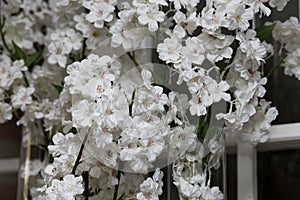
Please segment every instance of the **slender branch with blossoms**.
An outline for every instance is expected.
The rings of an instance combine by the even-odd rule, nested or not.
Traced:
[[[0,124],[17,117],[17,124],[24,127],[24,142],[41,148],[42,156],[26,165],[23,174],[30,186],[29,196],[33,199],[106,199],[121,200],[125,199],[156,200],[163,194],[163,168],[170,165],[173,170],[172,180],[179,193],[180,199],[221,200],[224,196],[218,186],[212,185],[211,170],[219,166],[224,150],[224,143],[220,131],[208,131],[212,121],[225,120],[224,133],[237,135],[239,139],[255,144],[267,141],[270,125],[279,112],[265,98],[267,78],[262,67],[273,54],[273,47],[265,41],[271,35],[282,44],[282,58],[277,66],[284,66],[286,75],[293,75],[300,79],[300,38],[300,24],[294,16],[285,22],[275,22],[255,29],[251,26],[256,15],[267,16],[271,13],[270,7],[282,11],[289,0],[231,0],[88,0],[9,0],[1,0],[0,33],[1,38],[0,73]],[[226,101],[228,108],[226,112],[213,113],[214,106]]]

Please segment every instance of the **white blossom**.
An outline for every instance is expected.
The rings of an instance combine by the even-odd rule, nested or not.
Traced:
[[[59,198],[60,199],[68,200],[75,199],[75,196],[78,194],[82,194],[84,190],[82,184],[83,179],[82,178],[81,176],[77,177],[75,177],[75,176],[70,174],[63,177],[63,180],[60,181],[56,179],[53,179],[51,183],[51,186],[46,189],[46,195],[47,193],[49,199],[54,200]]]
[[[11,97],[12,106],[15,108],[19,108],[23,111],[27,110],[26,109],[26,106],[32,103],[32,96],[31,96],[34,92],[35,89],[31,87],[25,88],[27,87],[22,86],[18,86],[13,89],[13,95]]]
[[[176,10],[180,10],[182,7],[187,9],[190,10],[194,8],[195,8],[195,7],[199,2],[199,0],[170,0],[170,2],[174,2],[174,6]]]
[[[158,44],[157,49],[158,54],[159,52],[159,58],[166,62],[167,63],[175,63],[179,62],[181,55],[181,50],[182,46],[179,42],[175,37],[171,37],[173,38],[166,38],[163,43]]]
[[[186,36],[186,32],[188,32],[188,34],[192,34],[195,30],[196,29],[199,22],[198,18],[196,16],[196,12],[191,13],[189,16],[187,16],[183,13],[179,11],[177,11],[174,16],[174,19],[177,24],[176,25],[173,31],[176,36],[180,38],[184,38]]]
[[[284,45],[284,48],[288,50],[288,51],[292,51],[296,49],[297,49],[300,44],[300,39],[299,41],[300,35],[300,25],[297,17],[290,17],[289,19],[284,22],[276,21],[276,24],[273,31],[272,32],[273,37]]]
[[[228,29],[231,30],[239,29],[239,30],[243,31],[247,30],[250,25],[249,21],[253,18],[253,13],[251,9],[250,8],[246,9],[244,5],[237,4],[237,6],[230,9],[233,9],[228,12],[228,16],[227,17],[230,24],[229,23]]]
[[[298,64],[300,60],[300,49],[296,49],[295,51],[289,52],[287,56],[284,60],[283,67],[284,65],[284,73],[287,75],[292,76],[292,75],[299,79],[300,81],[300,69]]]
[[[153,4],[152,5],[142,6],[141,6],[137,8],[138,20],[141,25],[148,25],[149,31],[153,32],[157,30],[158,28],[158,22],[163,22],[164,20],[165,15],[164,14],[162,11],[159,11],[159,7],[157,5]]]
[[[282,11],[285,7],[289,1],[290,0],[270,0],[269,3],[270,6],[272,7],[276,7],[277,9],[277,11]]]
[[[48,49],[50,54],[48,58],[48,60],[49,64],[53,64],[51,65],[57,64],[61,67],[65,67],[67,63],[67,56],[65,56],[71,52],[71,50],[70,46],[65,46],[63,42],[61,41],[57,41],[49,44]]]
[[[76,127],[90,127],[95,120],[100,116],[100,105],[95,103],[90,103],[86,100],[83,100],[78,103],[78,104],[74,106],[72,113],[72,115],[74,123],[73,125]]]
[[[113,16],[112,12],[115,10],[114,6],[110,5],[111,4],[104,2],[106,1],[97,1],[93,3],[88,3],[91,5],[86,6],[84,6],[90,10],[90,11],[86,16],[86,20],[92,23],[93,23],[96,28],[103,28],[104,24],[104,22],[109,22],[113,20]]]
[[[0,102],[0,123],[3,123],[11,119],[12,119],[12,107],[10,106],[11,105],[6,103]]]
[[[163,173],[158,169],[157,168],[152,178],[147,178],[140,186],[140,190],[141,192],[136,195],[138,196],[136,196],[138,200],[150,200],[148,199],[154,200],[158,200],[160,195],[162,194],[162,189],[163,183],[162,181]]]
[[[23,71],[27,70],[26,69],[24,66],[24,61],[22,60],[16,61],[12,63],[11,59],[5,54],[2,54],[0,58],[0,86],[3,88],[7,89],[12,85],[15,80],[23,77],[22,72]]]
[[[260,16],[262,16],[262,13],[266,15],[267,16],[269,16],[271,14],[271,10],[263,3],[270,1],[268,0],[244,0],[246,4],[250,6],[250,8],[254,11],[252,12],[256,13],[260,12]]]

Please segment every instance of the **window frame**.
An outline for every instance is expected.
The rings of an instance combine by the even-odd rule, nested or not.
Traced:
[[[271,126],[270,131],[269,139],[265,143],[261,143],[256,146],[246,143],[242,143],[237,139],[233,137],[226,137],[226,145],[228,149],[236,149],[237,161],[237,200],[257,200],[258,197],[257,192],[257,151],[270,151],[281,150],[294,149],[300,148],[300,123],[290,123],[286,124],[275,125]]]

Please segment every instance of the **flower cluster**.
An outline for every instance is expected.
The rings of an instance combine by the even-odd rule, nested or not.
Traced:
[[[300,38],[300,26],[297,19],[293,17],[283,23],[279,22],[256,29],[252,27],[255,16],[270,15],[272,7],[282,11],[289,0],[205,0],[91,0],[22,0],[1,1],[0,21],[0,123],[4,123],[14,117],[18,119],[17,124],[24,127],[24,145],[41,147],[42,159],[33,161],[22,168],[25,180],[29,179],[31,199],[158,199],[163,193],[162,189],[164,178],[161,169],[169,165],[173,166],[173,180],[181,199],[224,199],[219,187],[211,185],[211,175],[213,168],[217,168],[224,149],[221,133],[209,133],[210,121],[225,120],[225,134],[236,134],[239,139],[256,144],[267,140],[271,123],[279,113],[265,98],[267,78],[262,67],[273,54],[273,48],[259,32],[268,33],[281,43],[288,55],[282,58],[285,73],[300,78]],[[226,101],[228,109],[221,113],[213,113],[214,106]]]
[[[287,55],[284,59],[284,55],[282,55],[284,70],[285,75],[294,76],[300,80],[300,69],[297,63],[299,61],[300,57],[299,50],[300,52],[299,46],[300,30],[300,26],[297,18],[295,17],[290,17],[290,19],[289,19],[284,22],[276,21],[276,24],[273,33],[273,37],[281,43],[283,49],[287,50]],[[284,54],[281,51],[280,54]]]

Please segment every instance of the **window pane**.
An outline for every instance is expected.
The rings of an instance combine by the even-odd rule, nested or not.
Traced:
[[[7,200],[14,200],[16,199],[17,189],[17,177],[18,177],[17,173],[11,173],[7,174],[0,174],[0,199]]]
[[[227,180],[227,200],[236,200],[237,198],[237,158],[236,154],[232,153],[233,154],[229,153],[228,155],[227,153],[227,162],[226,160],[227,166],[226,172]]]
[[[285,150],[283,151],[279,151],[259,152],[257,156],[258,191],[258,200],[266,200],[270,199],[275,200],[280,200],[299,199],[300,195],[299,184],[300,186],[300,150]]]

